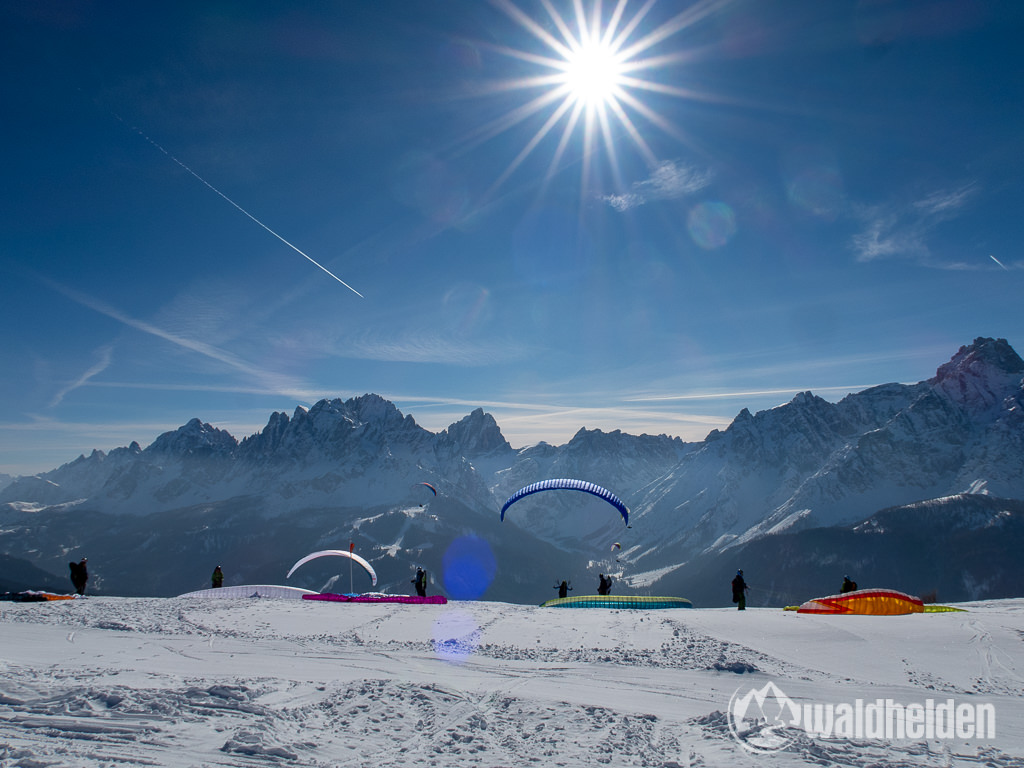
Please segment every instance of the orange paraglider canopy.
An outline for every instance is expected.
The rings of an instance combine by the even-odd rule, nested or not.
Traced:
[[[924,607],[921,599],[895,590],[879,589],[865,589],[851,592],[812,599],[804,603],[797,609],[797,613],[818,614],[899,615],[911,613],[924,613]]]

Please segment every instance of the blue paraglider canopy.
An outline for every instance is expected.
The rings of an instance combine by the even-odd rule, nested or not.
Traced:
[[[625,504],[615,495],[606,489],[593,483],[580,480],[563,478],[546,480],[531,484],[514,493],[504,504],[501,511],[501,520],[503,521],[506,510],[517,501],[527,496],[541,491],[552,490],[573,490],[582,491],[604,499],[618,510],[623,518],[624,522],[628,525],[628,519],[629,511]]]

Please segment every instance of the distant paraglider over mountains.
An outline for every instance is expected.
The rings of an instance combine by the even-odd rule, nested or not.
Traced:
[[[613,506],[618,510],[627,526],[629,521],[629,510],[626,506],[617,496],[606,489],[593,483],[581,480],[564,478],[546,480],[531,484],[514,493],[504,504],[501,510],[500,518],[503,522],[506,511],[511,505],[523,498],[538,492],[552,490],[574,490],[586,492],[603,499]]]

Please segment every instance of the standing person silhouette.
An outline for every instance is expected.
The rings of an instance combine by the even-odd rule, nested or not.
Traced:
[[[75,590],[78,595],[84,595],[88,579],[87,562],[87,558],[82,558],[81,562],[75,563],[73,562],[69,563],[70,577]]]
[[[746,598],[746,592],[749,588],[744,579],[742,569],[740,569],[731,583],[732,587],[732,598],[733,602],[738,604],[738,610],[745,610]]]
[[[417,569],[416,577],[412,581],[415,586],[418,597],[426,597],[426,592],[427,580],[425,571],[421,567]]]

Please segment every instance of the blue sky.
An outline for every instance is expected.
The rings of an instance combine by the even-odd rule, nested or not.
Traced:
[[[582,3],[584,35],[573,2],[378,0],[371,2],[3,2],[2,158],[0,281],[0,472],[19,474],[51,469],[87,451],[141,443],[196,416],[241,438],[262,428],[271,412],[374,391],[437,432],[480,405],[493,414],[512,445],[565,442],[581,427],[702,438],[741,411],[772,407],[807,389],[833,401],[874,384],[921,381],[975,336],[1000,336],[1024,352],[1022,227],[1024,151],[1024,5],[1011,2],[628,2]]]

